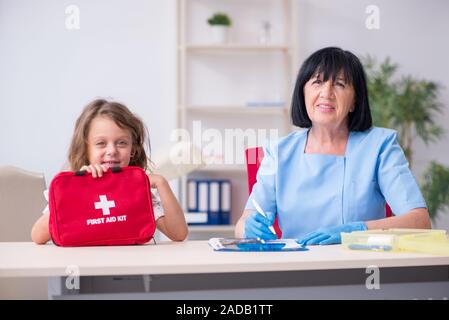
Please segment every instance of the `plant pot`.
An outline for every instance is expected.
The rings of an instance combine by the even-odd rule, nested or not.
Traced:
[[[229,27],[220,25],[215,25],[217,26],[211,26],[212,34],[212,39],[213,43],[218,44],[223,44],[227,42],[228,40],[228,35]]]

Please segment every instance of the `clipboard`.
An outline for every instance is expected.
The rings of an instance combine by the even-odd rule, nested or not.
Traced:
[[[214,251],[250,252],[271,252],[276,251],[280,252],[293,251],[307,251],[310,250],[306,247],[297,243],[295,239],[288,239],[266,240],[255,238],[249,238],[245,239],[239,238],[211,238],[208,243],[212,247]]]

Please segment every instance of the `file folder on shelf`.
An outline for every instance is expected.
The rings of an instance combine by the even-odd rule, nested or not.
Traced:
[[[208,224],[214,224],[212,225],[220,224],[220,199],[220,183],[217,181],[212,181],[210,182],[209,183],[209,208],[208,213],[209,211],[208,220]]]
[[[189,180],[187,183],[187,191],[188,197],[187,210],[189,212],[193,212],[198,211],[198,199],[197,182],[193,180]]]
[[[188,197],[187,202],[187,208],[186,219],[189,224],[209,224],[211,225],[230,224],[231,203],[231,184],[230,180],[216,179],[189,179],[187,183],[187,193]]]
[[[200,200],[199,195],[200,195],[199,188],[199,184],[197,180],[187,180],[187,193],[188,197],[187,202],[187,212],[185,215],[186,220],[188,224],[208,224],[208,214],[207,209],[208,205],[207,202],[208,192],[207,185],[203,185],[200,192],[204,194]]]
[[[231,206],[231,182],[228,180],[222,180],[220,186],[221,193],[220,197],[221,203],[220,224],[229,224],[230,222]]]

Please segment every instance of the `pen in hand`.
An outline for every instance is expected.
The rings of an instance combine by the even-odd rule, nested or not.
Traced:
[[[252,202],[258,213],[267,218],[267,216],[265,212],[262,209],[254,198],[252,198]],[[276,235],[276,233],[274,228],[271,224],[269,227],[269,228],[272,233]]]

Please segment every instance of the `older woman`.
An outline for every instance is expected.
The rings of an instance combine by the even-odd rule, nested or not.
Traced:
[[[373,127],[369,104],[365,74],[359,59],[353,53],[329,46],[314,53],[304,63],[299,72],[294,91],[291,114],[293,124],[307,130],[292,133],[276,142],[267,144],[264,148],[265,156],[260,167],[255,185],[236,228],[236,237],[271,239],[277,238],[270,230],[277,214],[280,228],[284,238],[295,238],[304,244],[332,244],[341,242],[340,233],[358,230],[390,228],[430,228],[430,221],[424,200],[397,139],[397,131]],[[266,213],[266,217],[255,212],[254,199]],[[394,216],[385,218],[386,201],[392,209]]]

